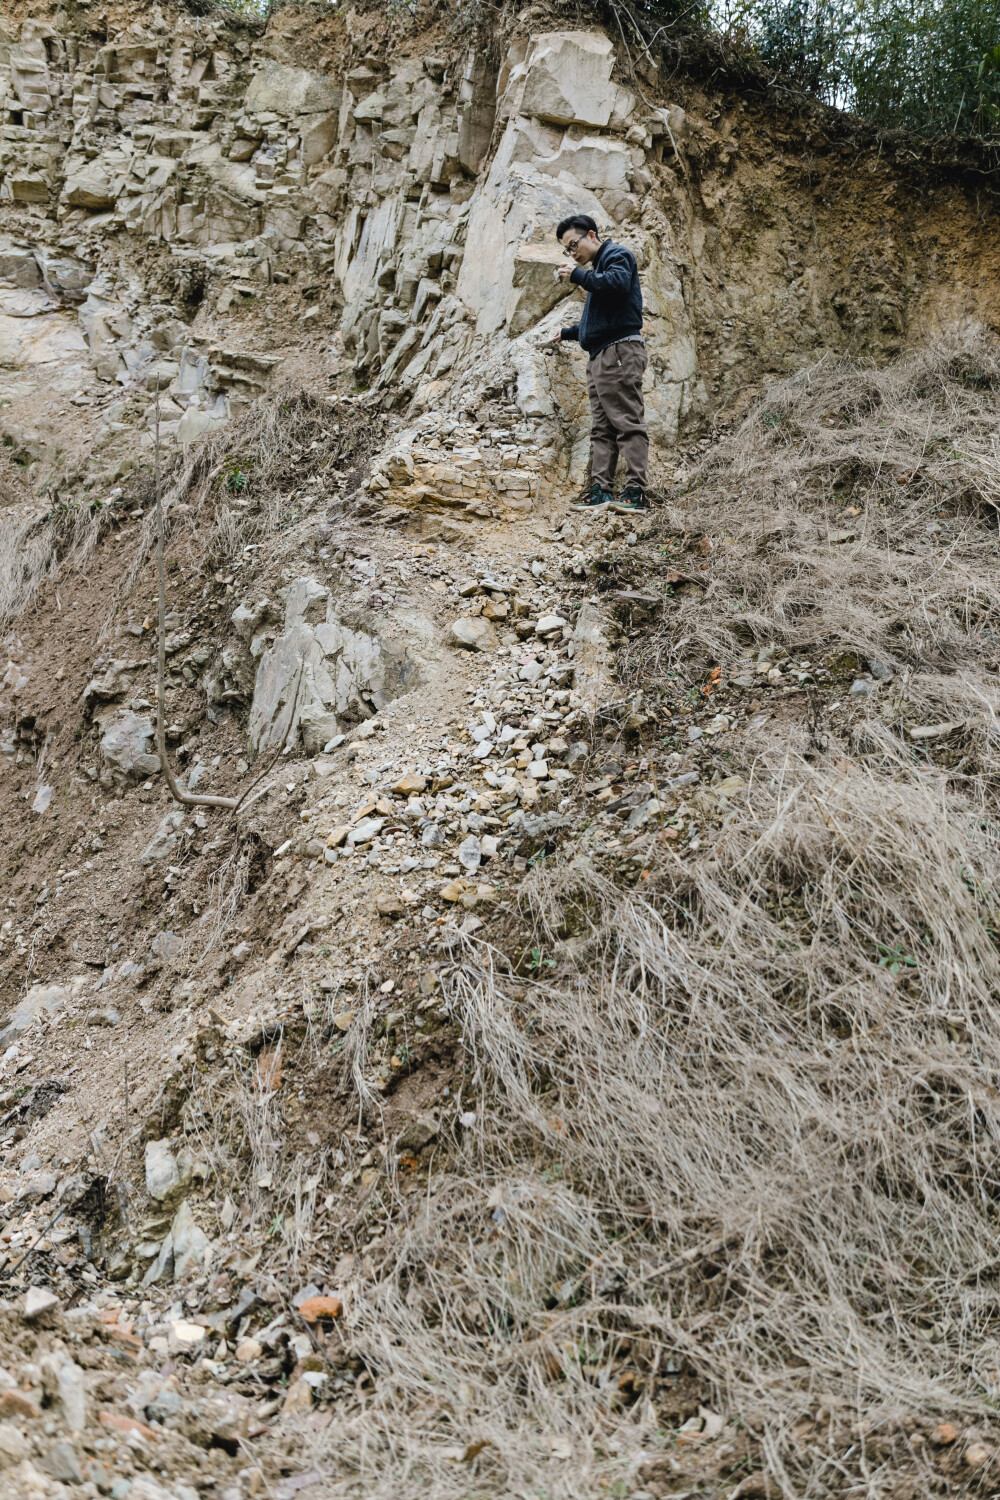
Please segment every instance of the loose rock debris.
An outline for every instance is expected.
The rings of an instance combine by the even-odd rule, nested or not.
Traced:
[[[5,1495],[160,1500],[494,1494],[918,1495],[995,1488],[997,1369],[991,1342],[997,883],[994,829],[996,342],[970,325],[896,359],[907,318],[952,318],[957,285],[991,285],[978,192],[833,130],[803,123],[671,64],[669,80],[621,67],[616,38],[554,18],[500,17],[490,50],[417,13],[308,15],[288,5],[259,27],[186,11],[29,16],[14,5],[0,38],[5,97],[0,166],[0,499],[2,902],[0,917],[0,1485]],[[656,503],[646,518],[588,517],[566,507],[585,477],[584,362],[546,342],[563,320],[551,225],[581,207],[637,251],[647,292]],[[150,470],[158,392],[167,532],[167,683],[157,686]],[[241,798],[239,814],[172,805],[155,742],[158,713],[185,789]],[[833,360],[846,328],[868,363]],[[865,270],[877,200],[881,259]]]

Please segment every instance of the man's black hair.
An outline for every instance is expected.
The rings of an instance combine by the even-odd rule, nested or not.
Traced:
[[[580,231],[584,233],[593,232],[597,235],[598,227],[594,219],[589,216],[580,214],[568,217],[561,221],[556,230],[557,239],[561,241],[564,234],[571,229]]]

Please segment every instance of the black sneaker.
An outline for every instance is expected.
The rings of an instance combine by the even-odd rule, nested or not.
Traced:
[[[601,511],[613,505],[614,499],[612,492],[605,490],[601,484],[595,481],[591,486],[589,492],[585,498],[573,504],[571,509],[593,513]]]
[[[629,485],[623,490],[619,499],[612,501],[611,508],[614,513],[624,515],[645,513],[650,509],[644,491],[635,485]]]

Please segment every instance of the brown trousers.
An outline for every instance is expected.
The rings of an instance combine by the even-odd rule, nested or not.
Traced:
[[[620,447],[627,468],[626,483],[645,490],[648,458],[648,439],[642,392],[642,379],[649,359],[644,344],[632,341],[609,345],[587,363],[587,387],[591,411],[592,479],[611,491]]]

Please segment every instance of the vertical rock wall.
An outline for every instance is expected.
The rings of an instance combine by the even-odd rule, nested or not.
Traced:
[[[109,472],[115,437],[135,425],[148,445],[149,391],[160,385],[164,436],[185,444],[238,411],[285,374],[345,390],[371,386],[412,420],[374,481],[408,504],[531,504],[542,472],[576,480],[588,451],[582,355],[545,346],[581,294],[556,281],[555,222],[578,209],[634,249],[642,269],[650,360],[646,388],[652,435],[668,471],[677,435],[760,376],[793,368],[826,348],[889,354],[906,338],[959,315],[993,316],[999,259],[971,197],[953,183],[926,179],[913,191],[875,152],[781,120],[678,77],[667,89],[649,66],[640,76],[600,30],[512,31],[497,68],[477,45],[447,46],[438,34],[394,36],[386,18],[279,12],[267,28],[254,29],[156,6],[115,22],[88,9],[44,20],[12,9],[0,28],[0,390],[6,430],[31,458],[44,460],[61,399],[105,411],[103,426],[92,423],[86,463]],[[413,450],[434,420],[468,417],[489,394],[513,398],[530,467],[512,475],[480,452],[458,457],[461,473],[426,472]],[[291,291],[307,300],[292,325],[281,315]]]

